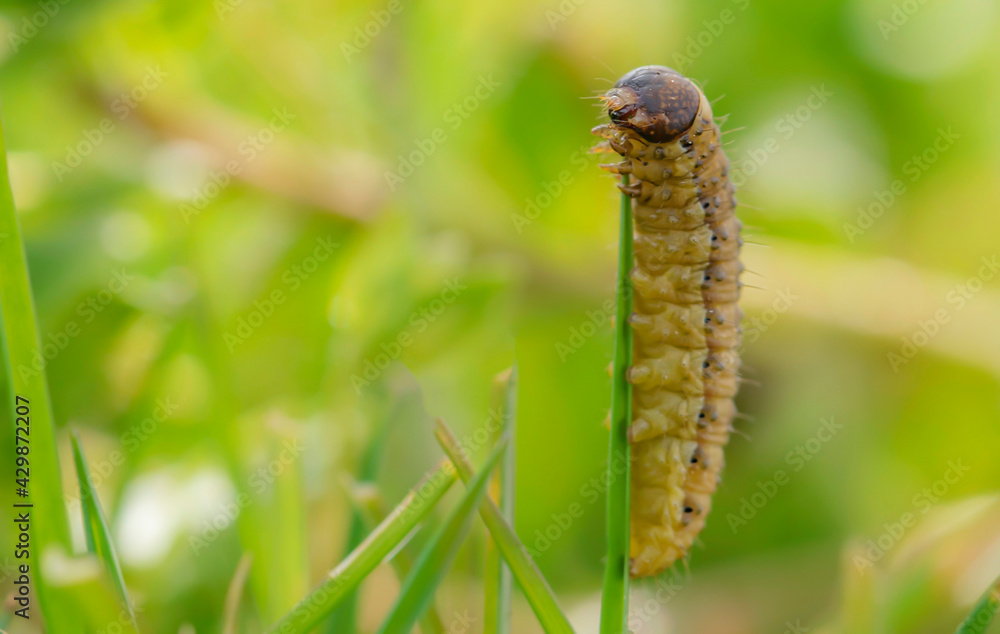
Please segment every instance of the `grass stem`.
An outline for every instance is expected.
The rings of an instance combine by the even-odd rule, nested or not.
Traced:
[[[501,421],[499,436],[509,438],[510,442],[505,452],[498,470],[494,475],[491,485],[490,495],[499,508],[507,523],[514,526],[515,496],[516,454],[515,450],[517,382],[517,364],[495,377],[493,402],[495,411],[500,411]],[[484,619],[483,634],[510,634],[512,603],[512,577],[510,569],[503,560],[493,537],[488,537],[484,573]]]
[[[30,559],[19,562],[29,564],[35,576],[40,608],[50,631],[76,631],[71,615],[59,605],[55,592],[46,581],[42,559],[50,550],[71,553],[71,545],[68,518],[64,502],[57,446],[57,432],[51,407],[26,257],[9,179],[2,124],[0,122],[0,313],[3,323],[3,334],[7,352],[7,372],[10,385],[8,412],[15,413],[17,405],[26,408],[31,414],[18,416],[30,423],[30,485],[24,488],[28,493],[17,502],[32,503],[30,528],[32,545]],[[12,414],[10,434],[14,434],[15,421]]]
[[[629,589],[630,488],[629,468],[625,469],[625,477],[616,476],[614,466],[623,462],[630,464],[631,450],[627,434],[631,416],[631,387],[627,380],[627,372],[632,360],[632,331],[628,321],[632,310],[632,293],[629,275],[633,265],[633,231],[631,198],[623,193],[621,209],[619,262],[617,288],[617,308],[613,371],[611,419],[608,458],[608,491],[606,515],[606,557],[603,587],[600,634],[621,634],[627,632]],[[622,175],[622,184],[628,185],[628,175]]]

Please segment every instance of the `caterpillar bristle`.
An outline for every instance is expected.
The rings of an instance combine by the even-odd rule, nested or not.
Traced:
[[[620,163],[606,164],[599,164],[598,167],[614,174],[632,174],[633,172],[631,165],[625,162]]]
[[[591,154],[606,153],[613,153],[614,151],[611,147],[609,142],[605,140],[600,142],[593,146],[587,152]]]
[[[641,185],[637,183],[635,184],[625,185],[621,183],[617,183],[618,189],[627,195],[633,198],[637,198],[641,195],[642,191]]]
[[[731,429],[731,434],[738,436],[742,438],[748,442],[752,442],[752,437],[744,431],[735,427]]]

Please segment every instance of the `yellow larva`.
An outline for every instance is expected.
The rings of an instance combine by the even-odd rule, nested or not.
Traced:
[[[620,153],[622,162],[601,166],[615,174],[630,174],[632,183],[618,186],[633,199],[635,266],[631,274],[635,306],[629,322],[634,330],[633,364],[627,376],[633,387],[633,412],[628,434],[632,443],[630,572],[636,577],[658,574],[686,555],[704,525],[723,465],[723,447],[729,439],[738,383],[741,310],[736,306],[740,293],[740,224],[734,215],[734,189],[729,178],[729,162],[721,148],[720,133],[705,95],[696,85],[670,68],[648,65],[627,73],[603,98],[612,122],[593,129],[604,140],[597,149]]]

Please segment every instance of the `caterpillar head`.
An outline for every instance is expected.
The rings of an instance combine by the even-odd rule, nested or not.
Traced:
[[[625,75],[602,97],[607,107],[613,125],[631,129],[648,141],[654,143],[667,143],[675,140],[691,128],[698,113],[701,102],[701,91],[690,81],[674,70],[663,66],[644,66],[633,70]]]

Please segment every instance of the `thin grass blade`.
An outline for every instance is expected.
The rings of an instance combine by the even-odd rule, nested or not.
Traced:
[[[1000,579],[999,577],[978,601],[969,615],[957,629],[955,634],[984,634],[989,627],[995,615],[1000,609]]]
[[[132,625],[139,630],[132,605],[129,599],[119,560],[112,541],[106,520],[94,487],[78,435],[74,432],[71,439],[76,471],[80,488],[81,506],[88,550],[99,558],[118,595],[119,599],[127,610]]]
[[[483,498],[492,472],[502,455],[506,443],[506,438],[498,444],[481,470],[468,484],[466,492],[458,506],[452,511],[447,520],[420,554],[413,569],[402,586],[400,596],[388,617],[379,630],[379,634],[401,634],[409,632],[433,600],[436,589],[452,564],[460,546],[471,527],[476,509]]]
[[[560,608],[553,592],[511,526],[504,518],[500,510],[492,500],[485,499],[480,506],[480,513],[487,528],[531,606],[539,622],[548,634],[572,633],[573,630],[567,618]],[[460,478],[467,483],[472,478],[473,470],[452,432],[442,420],[438,419],[435,434],[442,447],[454,464]]]
[[[621,209],[619,262],[617,289],[617,307],[613,370],[611,420],[608,457],[608,483],[606,517],[606,559],[603,585],[600,634],[620,634],[628,632],[630,508],[630,469],[626,469],[624,477],[616,476],[614,466],[623,462],[630,464],[631,450],[627,435],[628,426],[631,419],[631,387],[625,376],[632,361],[632,330],[628,323],[632,309],[632,294],[629,273],[633,267],[633,236],[631,198],[623,193]],[[628,185],[628,175],[622,175],[622,185]]]
[[[304,598],[268,631],[277,634],[304,634],[311,631],[338,606],[343,599],[360,585],[366,576],[414,530],[436,505],[455,481],[455,469],[448,460],[444,460],[415,487],[382,523],[343,561],[330,572],[324,582]]]
[[[222,634],[237,634],[238,630],[239,607],[253,559],[251,553],[245,553],[241,558],[236,570],[227,590],[224,607],[224,616]]]
[[[498,471],[491,480],[490,497],[497,505],[508,524],[514,526],[516,454],[514,438],[516,433],[517,364],[496,376],[494,383],[494,411],[500,411],[501,425],[498,436],[510,439]],[[488,537],[484,570],[484,619],[483,634],[509,634],[512,608],[512,576],[509,566],[503,561],[493,538]]]
[[[377,486],[373,483],[357,483],[347,482],[347,489],[359,516],[370,531],[385,519],[387,512],[383,498]],[[448,634],[437,608],[432,600],[425,613],[418,621],[422,634]],[[391,561],[400,583],[404,583],[414,566],[414,560],[408,548],[404,548],[398,551]]]

